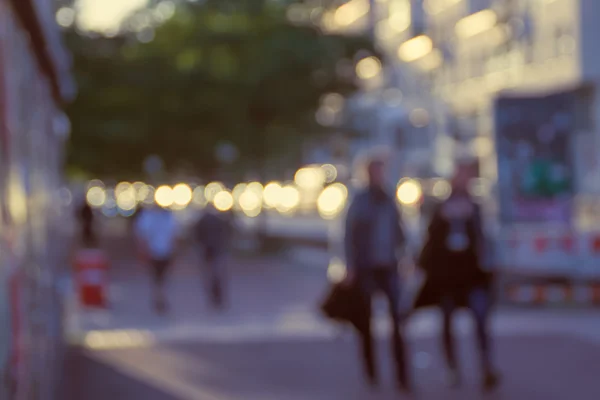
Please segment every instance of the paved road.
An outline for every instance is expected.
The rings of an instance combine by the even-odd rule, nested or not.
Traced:
[[[383,339],[379,345],[380,363],[387,379],[380,392],[374,393],[366,389],[362,382],[353,338],[331,326],[315,312],[315,305],[327,285],[324,266],[316,264],[311,267],[278,259],[239,259],[231,262],[231,309],[222,314],[212,312],[205,302],[199,264],[191,252],[180,258],[170,280],[172,312],[167,318],[152,314],[149,301],[148,278],[143,267],[136,264],[127,241],[118,241],[110,245],[112,252],[119,255],[113,267],[112,311],[102,313],[72,309],[70,322],[71,338],[82,346],[73,348],[67,360],[62,399],[68,400],[289,400],[333,400],[409,398],[393,392],[391,381],[390,361],[386,355],[387,345]],[[600,320],[594,312],[572,311],[500,310],[494,321],[498,364],[504,373],[505,384],[497,393],[483,397],[479,390],[474,353],[469,335],[470,321],[463,315],[456,324],[460,332],[466,382],[462,389],[450,391],[444,386],[442,365],[438,345],[438,321],[435,312],[425,312],[414,319],[408,327],[413,368],[418,389],[416,399],[461,399],[560,400],[564,399],[593,400],[600,398],[600,382],[597,377],[600,343]],[[377,321],[383,338],[386,327],[384,321]]]

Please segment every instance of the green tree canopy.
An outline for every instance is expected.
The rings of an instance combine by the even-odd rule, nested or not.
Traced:
[[[67,31],[67,40],[75,59],[75,70],[80,92],[78,99],[68,109],[73,125],[73,136],[69,151],[69,166],[92,175],[136,179],[142,172],[143,159],[150,154],[159,154],[170,170],[185,167],[199,174],[210,175],[216,168],[215,149],[219,142],[230,142],[238,148],[241,156],[234,169],[260,168],[265,160],[279,157],[293,163],[298,157],[301,142],[308,134],[327,134],[313,119],[323,94],[334,92],[346,95],[356,90],[354,75],[340,74],[340,65],[353,63],[360,52],[373,52],[372,43],[365,37],[325,35],[313,26],[300,26],[288,23],[283,6],[256,7],[256,3],[240,0],[207,0],[202,5],[191,3],[180,6],[174,16],[156,28],[141,28],[137,34],[131,33],[109,38]],[[126,21],[133,26],[145,17],[146,10]]]

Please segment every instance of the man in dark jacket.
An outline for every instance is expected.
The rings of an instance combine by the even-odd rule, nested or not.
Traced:
[[[224,300],[224,287],[225,262],[230,247],[233,230],[232,212],[219,212],[211,205],[209,205],[195,227],[196,238],[202,247],[205,264],[209,275],[208,279],[210,296],[212,304],[216,307],[222,307]]]
[[[456,309],[465,306],[469,308],[474,316],[481,359],[481,367],[483,371],[483,388],[492,390],[498,383],[498,378],[492,365],[490,338],[488,332],[489,313],[491,306],[491,278],[489,273],[484,270],[484,261],[486,257],[486,249],[480,209],[470,196],[467,189],[471,174],[469,166],[459,166],[452,183],[452,195],[436,209],[429,227],[425,246],[419,262],[420,266],[427,274],[426,282],[415,306],[439,305],[443,312],[443,341],[449,372],[449,383],[454,386],[461,384],[457,364],[452,326],[452,318]]]
[[[405,238],[401,225],[401,216],[393,197],[385,191],[384,161],[374,160],[368,164],[369,186],[355,196],[349,208],[346,220],[344,245],[348,272],[347,284],[357,284],[370,303],[371,297],[379,291],[387,298],[392,326],[392,336],[393,352],[396,363],[397,381],[399,389],[409,390],[409,381],[406,363],[405,345],[401,334],[400,323],[400,280],[398,271],[399,251],[404,244]],[[373,345],[373,337],[370,325],[361,332],[363,359],[369,383],[373,385],[378,384]]]

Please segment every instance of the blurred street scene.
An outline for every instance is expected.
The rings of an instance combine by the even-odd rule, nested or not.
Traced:
[[[131,243],[121,237],[112,237],[106,245],[117,258],[111,274],[111,307],[105,311],[83,310],[73,304],[68,317],[70,340],[82,346],[68,354],[62,399],[140,398],[155,399],[376,399],[409,398],[398,395],[393,387],[392,361],[385,351],[388,347],[384,338],[387,331],[385,304],[377,304],[380,361],[382,368],[382,389],[373,392],[362,383],[360,366],[352,332],[333,325],[320,315],[316,306],[327,288],[327,258],[314,256],[309,262],[289,256],[233,259],[229,268],[231,297],[229,310],[223,313],[214,311],[204,293],[200,265],[192,252],[186,252],[177,259],[169,285],[173,311],[166,317],[156,316],[150,300],[150,279],[131,253]],[[494,317],[493,329],[497,337],[498,363],[504,375],[504,383],[499,392],[482,397],[478,383],[474,345],[468,340],[471,322],[467,315],[461,315],[458,321],[462,367],[467,374],[464,388],[450,391],[446,387],[439,335],[440,323],[437,312],[429,310],[413,317],[408,327],[411,365],[414,369],[418,398],[433,399],[526,399],[539,396],[548,399],[594,399],[600,394],[595,375],[595,361],[600,354],[600,326],[594,311],[563,308],[542,310],[502,307]]]
[[[593,0],[0,0],[0,400],[175,399],[189,400],[436,399],[599,399],[597,360],[600,356],[600,155],[598,76],[600,61],[597,43],[600,2]]]

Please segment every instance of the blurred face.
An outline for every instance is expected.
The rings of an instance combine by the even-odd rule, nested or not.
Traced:
[[[383,187],[385,183],[385,163],[378,161],[372,162],[369,166],[368,170],[369,174],[369,182],[371,186],[379,187]]]

